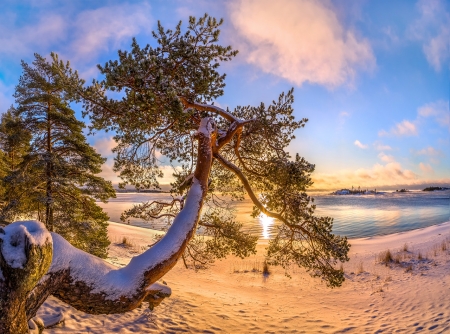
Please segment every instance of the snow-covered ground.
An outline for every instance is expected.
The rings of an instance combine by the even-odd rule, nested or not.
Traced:
[[[350,333],[381,332],[392,333],[398,330],[409,333],[421,330],[441,333],[450,331],[450,222],[410,232],[379,237],[351,240],[351,262],[344,264],[346,280],[341,288],[329,289],[318,279],[313,279],[301,269],[295,267],[291,272],[292,278],[286,277],[282,268],[270,268],[271,274],[266,277],[262,275],[264,241],[258,244],[258,255],[242,260],[231,257],[217,262],[209,270],[197,272],[186,270],[180,263],[163,278],[172,289],[172,295],[151,312],[145,305],[129,313],[109,315],[88,315],[78,311],[54,298],[49,299],[40,310],[39,315],[54,314],[62,310],[65,314],[65,323],[45,332],[48,333],[275,333]],[[108,262],[118,266],[128,263],[131,257],[141,252],[154,242],[152,230],[113,223],[108,226],[111,242]],[[380,254],[388,250],[399,263],[392,262],[387,266],[380,263]],[[127,238],[129,246],[123,247],[123,237]]]

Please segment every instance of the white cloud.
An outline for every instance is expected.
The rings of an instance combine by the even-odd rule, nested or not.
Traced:
[[[425,164],[421,162],[420,161],[419,166],[420,170],[424,172],[429,174],[433,174],[434,172],[434,171],[431,165],[429,164]]]
[[[392,133],[399,136],[406,136],[417,135],[417,129],[416,124],[412,122],[407,120],[404,120],[400,123],[396,124],[395,128],[393,129]]]
[[[89,64],[101,53],[107,50],[119,49],[124,43],[131,44],[131,38],[142,32],[151,33],[153,20],[151,14],[150,7],[146,2],[133,4],[124,4],[101,7],[93,10],[85,10],[75,14],[69,5],[64,11],[59,7],[58,12],[44,11],[37,11],[36,15],[30,19],[28,24],[19,27],[18,16],[10,13],[2,14],[2,22],[0,22],[0,55],[30,59],[34,51],[46,56],[53,50],[60,54],[62,60],[72,60],[76,63],[78,68],[82,65]]]
[[[395,158],[391,155],[387,155],[383,152],[380,152],[378,155],[378,156],[382,161],[387,163],[394,162],[395,162]]]
[[[414,136],[418,135],[418,132],[416,122],[411,121],[407,120],[403,120],[402,122],[398,123],[388,132],[384,130],[379,131],[378,134],[380,136],[386,136],[390,135],[401,136]]]
[[[112,150],[117,144],[113,138],[114,137],[106,137],[108,138],[103,138],[96,141],[93,145],[96,151],[104,157],[109,157],[113,156]]]
[[[392,150],[392,147],[388,146],[390,145],[385,145],[379,142],[375,142],[377,143],[374,143],[374,146],[376,150],[381,151],[387,151]]]
[[[450,14],[445,2],[441,0],[421,0],[416,4],[421,16],[410,26],[409,31],[410,37],[423,43],[422,48],[427,60],[436,71],[440,71],[442,67],[450,58],[450,48],[449,44],[450,36]]]
[[[357,32],[342,25],[330,1],[300,0],[281,0],[277,1],[265,0],[236,0],[230,4],[230,18],[236,29],[237,33],[245,47],[239,47],[247,61],[264,71],[281,77],[297,85],[307,82],[333,87],[352,82],[358,70],[374,69],[375,61],[371,46],[368,40],[358,36]]]
[[[149,5],[144,2],[139,4],[126,4],[104,7],[93,10],[87,10],[78,14],[73,24],[73,28],[75,32],[74,39],[71,43],[69,48],[73,55],[73,59],[86,58],[84,57],[92,58],[101,52],[119,48],[123,42],[131,43],[130,39],[142,31],[151,32],[151,26],[152,22]]]
[[[394,186],[400,184],[413,184],[421,180],[418,180],[418,175],[411,171],[412,170],[403,169],[400,163],[396,162],[390,162],[383,165],[378,163],[372,166],[372,168],[361,168],[354,170],[342,170],[332,174],[317,173],[313,174],[314,188],[325,189],[336,189],[354,186],[360,186],[364,188],[371,188],[385,186]]]
[[[355,140],[354,145],[362,149],[367,149],[368,147],[368,145],[362,144],[359,140]]]
[[[443,155],[442,151],[436,149],[430,146],[424,149],[414,152],[418,155],[436,156],[441,156]]]
[[[53,13],[46,13],[46,15],[41,17],[33,24],[26,25],[20,28],[16,27],[15,21],[17,17],[13,15],[9,15],[0,25],[0,50],[0,54],[27,56],[31,55],[35,52],[41,52],[48,49],[51,45],[63,41],[67,34],[68,20],[57,14]]]
[[[418,115],[425,118],[429,117],[433,117],[441,126],[450,127],[450,120],[449,101],[442,100],[438,100],[438,101],[426,104],[422,106],[418,109]]]

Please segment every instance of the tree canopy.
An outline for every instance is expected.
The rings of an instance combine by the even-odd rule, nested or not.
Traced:
[[[283,93],[269,105],[237,106],[232,111],[215,106],[213,101],[224,93],[225,75],[218,72],[221,62],[231,60],[238,53],[229,46],[223,47],[218,42],[220,21],[206,15],[200,19],[190,18],[186,31],[182,33],[180,21],[174,30],[164,29],[160,23],[154,35],[155,43],[141,48],[134,39],[130,51],[119,51],[117,59],[98,67],[105,78],[86,87],[76,73],[54,55],[51,65],[37,55],[32,67],[23,63],[24,71],[16,91],[17,109],[12,112],[26,127],[32,137],[30,150],[17,167],[14,180],[46,208],[41,217],[48,227],[38,222],[15,222],[0,230],[0,307],[8,312],[0,320],[0,331],[7,333],[26,333],[26,320],[32,320],[40,306],[50,294],[83,311],[95,314],[119,313],[134,309],[147,300],[153,308],[154,302],[167,294],[167,289],[154,283],[162,277],[182,258],[196,266],[201,266],[230,253],[243,257],[254,252],[257,238],[242,231],[242,225],[230,215],[229,198],[239,200],[248,195],[254,204],[253,217],[262,213],[280,221],[277,234],[270,242],[266,255],[269,262],[287,269],[292,265],[299,265],[322,279],[331,287],[340,286],[344,280],[344,272],[335,265],[348,260],[349,245],[346,238],[332,234],[332,218],[314,216],[314,201],[305,191],[312,183],[310,176],[315,167],[297,154],[293,157],[286,151],[296,131],[307,123],[307,119],[295,120],[293,113],[293,90]],[[172,187],[174,197],[172,202],[154,201],[137,206],[124,213],[123,217],[136,216],[148,219],[166,217],[170,225],[165,235],[143,253],[133,258],[127,266],[118,268],[72,246],[57,233],[46,231],[53,229],[70,240],[73,226],[57,225],[61,221],[75,222],[98,220],[102,213],[93,209],[93,197],[103,200],[112,195],[111,185],[95,176],[104,160],[87,145],[81,132],[82,124],[76,120],[69,105],[70,101],[83,101],[84,115],[91,118],[90,132],[105,130],[114,132],[116,158],[114,167],[123,179],[123,185],[130,184],[138,188],[157,188],[163,162],[158,157],[163,156],[178,167]],[[199,228],[205,237],[194,237]],[[71,203],[65,198],[76,198]]]
[[[23,73],[16,88],[15,95],[17,106],[12,108],[4,117],[0,130],[4,149],[12,163],[6,176],[8,202],[3,211],[4,218],[11,220],[15,217],[34,217],[45,223],[48,230],[58,232],[77,247],[102,257],[106,257],[109,243],[106,230],[108,217],[95,202],[96,199],[104,201],[116,195],[111,183],[96,175],[101,172],[101,166],[105,161],[87,142],[83,132],[84,122],[77,120],[69,104],[80,99],[71,89],[75,87],[81,87],[85,83],[71,69],[69,64],[59,61],[57,55],[52,55],[54,61],[50,63],[36,53],[34,62],[30,65],[22,61]]]
[[[218,212],[225,209],[217,194],[241,199],[247,194],[254,203],[253,217],[262,213],[277,219],[282,223],[277,235],[270,243],[267,255],[270,262],[287,268],[294,263],[325,279],[330,286],[339,286],[344,279],[342,271],[334,267],[337,261],[346,261],[349,247],[346,238],[332,234],[332,218],[314,216],[315,204],[305,191],[312,183],[310,176],[315,166],[299,156],[291,157],[286,148],[294,137],[294,132],[306,124],[307,119],[295,120],[293,113],[293,90],[283,93],[268,106],[263,103],[257,106],[238,106],[231,111],[214,106],[213,100],[224,93],[225,75],[218,72],[221,62],[231,60],[238,52],[230,47],[218,44],[220,21],[206,15],[200,19],[190,18],[186,32],[181,31],[181,21],[174,30],[164,29],[159,22],[157,31],[153,33],[156,43],[142,48],[133,40],[131,51],[118,51],[118,60],[110,61],[98,68],[105,77],[82,91],[85,112],[92,120],[91,130],[114,131],[117,144],[115,166],[125,184],[131,184],[139,188],[159,187],[157,176],[162,175],[157,152],[179,166],[171,191],[183,195],[189,187],[197,160],[197,135],[200,124],[205,120],[214,127],[213,160],[209,177],[207,204],[211,209],[212,215],[205,214],[199,223],[211,235],[223,237],[217,245],[235,245],[234,250],[245,249],[244,256],[254,251],[255,240],[240,231],[240,225],[232,220],[223,220]],[[125,216],[160,217],[164,212],[173,214],[173,204],[149,203],[131,209]],[[119,92],[122,98],[113,98],[109,92]]]

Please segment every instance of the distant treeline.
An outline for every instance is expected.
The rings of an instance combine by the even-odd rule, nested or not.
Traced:
[[[446,190],[450,190],[450,188],[444,187],[440,187],[435,186],[431,187],[428,187],[422,190],[425,191],[437,191]]]
[[[117,193],[126,193],[131,192],[136,193],[134,192],[143,193],[168,193],[168,191],[159,190],[149,189],[143,189],[139,190],[133,189],[115,189]]]

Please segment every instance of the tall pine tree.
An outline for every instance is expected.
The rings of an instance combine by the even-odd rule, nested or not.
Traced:
[[[70,82],[73,89],[80,89],[84,82],[70,67],[69,63],[64,64],[56,55],[52,54],[53,63],[49,63],[42,57],[36,53],[32,65],[22,62],[23,74],[20,78],[15,94],[17,106],[13,115],[21,119],[25,130],[31,134],[31,144],[29,153],[25,155],[20,165],[9,177],[10,181],[21,189],[26,189],[26,199],[21,196],[15,199],[17,214],[33,216],[45,223],[48,230],[59,233],[75,246],[100,257],[106,257],[109,243],[107,235],[107,215],[95,202],[95,200],[107,201],[111,197],[116,197],[111,183],[96,175],[101,172],[101,166],[105,160],[87,142],[83,133],[84,123],[76,119],[74,112],[70,106],[71,102],[77,101],[76,95],[62,82]],[[22,205],[25,201],[30,205]]]

